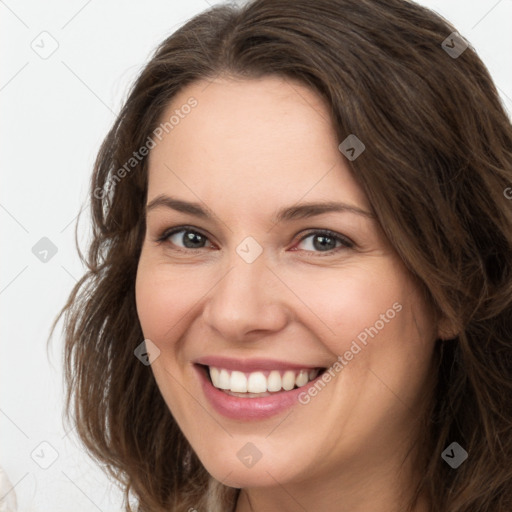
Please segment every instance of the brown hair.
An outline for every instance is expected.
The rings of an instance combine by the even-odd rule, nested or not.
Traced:
[[[60,316],[65,315],[65,362],[68,412],[84,445],[124,487],[128,511],[130,494],[136,496],[139,511],[187,511],[191,507],[225,511],[233,508],[238,491],[218,484],[205,470],[178,427],[161,396],[151,370],[134,357],[134,349],[144,340],[136,312],[134,285],[145,228],[147,157],[121,180],[118,172],[154,131],[173,96],[191,82],[221,75],[248,78],[276,75],[306,84],[327,100],[339,142],[354,133],[366,146],[365,152],[350,164],[391,244],[423,287],[431,305],[455,327],[456,338],[436,341],[437,371],[434,399],[426,417],[417,466],[422,477],[409,510],[421,492],[428,495],[434,512],[509,512],[512,508],[512,205],[503,192],[512,184],[512,128],[489,74],[471,46],[455,59],[441,44],[456,29],[435,13],[406,0],[255,0],[241,7],[221,4],[193,18],[161,44],[136,81],[114,125],[102,145],[95,164],[90,195],[93,220],[93,238],[85,262],[89,270],[73,290]],[[457,469],[450,468],[440,456],[454,440],[468,452],[469,458]]]

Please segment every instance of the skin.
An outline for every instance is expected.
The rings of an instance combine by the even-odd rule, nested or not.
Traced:
[[[319,510],[326,512],[401,511],[417,477],[412,452],[400,470],[400,464],[419,433],[419,414],[432,389],[434,341],[439,334],[435,320],[401,261],[387,241],[376,219],[348,211],[324,213],[310,218],[272,223],[276,210],[303,202],[341,201],[371,213],[371,207],[342,154],[325,103],[313,90],[291,81],[269,76],[255,80],[222,77],[210,82],[194,82],[175,96],[163,119],[193,96],[199,103],[150,152],[147,204],[162,193],[200,204],[214,215],[211,221],[162,206],[147,212],[147,231],[139,263],[136,286],[137,309],[143,332],[161,351],[151,367],[163,397],[179,425],[209,473],[226,485],[242,488],[236,512]],[[243,421],[226,418],[215,411],[205,397],[191,362],[203,355],[217,355],[238,358],[267,358],[327,367],[348,350],[360,332],[373,325],[396,302],[403,307],[307,405],[298,404],[281,414],[264,420]],[[328,229],[348,238],[356,245],[326,252],[313,245],[314,235],[301,241],[313,229]],[[167,228],[189,224],[206,236],[203,248],[186,249],[181,232],[162,242],[155,241]],[[253,236],[264,252],[250,265],[235,250],[247,236]],[[236,456],[247,442],[254,443],[263,457],[249,469]],[[415,511],[428,511],[425,499]]]

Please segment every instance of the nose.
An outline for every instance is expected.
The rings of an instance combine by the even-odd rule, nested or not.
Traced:
[[[230,270],[225,274],[211,291],[203,310],[203,318],[206,324],[224,339],[234,342],[244,341],[249,337],[260,336],[277,332],[284,328],[289,320],[290,315],[285,303],[286,294],[281,282],[267,266],[263,254],[253,263],[246,263],[236,253],[230,262]]]

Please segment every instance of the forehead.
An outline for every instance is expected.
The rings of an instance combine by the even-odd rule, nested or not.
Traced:
[[[369,207],[365,195],[353,178],[346,162],[338,149],[339,143],[329,113],[329,107],[317,93],[302,84],[277,77],[265,77],[251,80],[229,79],[196,82],[186,87],[174,97],[161,119],[164,124],[174,115],[174,124],[151,151],[149,161],[149,182],[148,199],[164,192],[182,195],[186,199],[197,201],[198,197],[205,202],[222,200],[239,201],[246,208],[261,208],[263,200],[276,203],[299,201],[303,196],[305,200],[346,200],[365,208]],[[196,101],[194,108],[185,108],[191,97]]]

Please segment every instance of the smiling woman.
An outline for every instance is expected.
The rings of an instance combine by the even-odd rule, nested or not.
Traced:
[[[84,445],[124,486],[127,500],[133,494],[139,512],[266,512],[271,511],[508,512],[512,503],[512,204],[503,194],[512,181],[512,128],[487,71],[477,55],[444,19],[406,0],[254,0],[241,7],[219,5],[194,18],[163,42],[142,72],[99,153],[91,185],[94,236],[87,260],[89,271],[76,286],[65,308],[67,405]],[[131,159],[133,169],[118,176]]]

